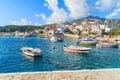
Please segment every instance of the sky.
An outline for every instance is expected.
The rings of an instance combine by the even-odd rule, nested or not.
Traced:
[[[120,0],[0,0],[0,26],[11,25],[36,25],[36,26],[40,25],[56,23],[62,23],[71,20],[75,19],[79,19],[90,15],[94,16],[98,16],[103,18],[112,19],[120,19]]]

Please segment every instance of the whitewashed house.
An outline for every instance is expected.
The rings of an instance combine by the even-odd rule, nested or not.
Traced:
[[[59,33],[63,33],[65,29],[66,28],[58,27],[57,30]]]
[[[91,32],[98,33],[100,31],[100,27],[95,25],[93,26],[91,26]]]
[[[105,32],[109,32],[113,30],[112,27],[108,26],[106,26],[105,31]]]
[[[75,28],[81,31],[83,30],[83,26],[81,25],[77,25]]]
[[[100,29],[104,29],[106,33],[107,32],[112,31],[113,30],[111,26],[101,25],[100,24]]]

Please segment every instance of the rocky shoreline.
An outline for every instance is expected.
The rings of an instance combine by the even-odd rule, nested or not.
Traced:
[[[97,37],[97,40],[100,41],[105,42],[118,43],[120,44],[120,36],[110,36],[112,37],[106,36],[102,36],[104,37]]]
[[[120,75],[119,77],[120,72],[120,69],[100,69],[98,70],[79,70],[63,71],[59,71],[43,72],[27,72],[23,73],[25,72],[21,73],[12,73],[0,74],[0,80],[120,80]]]

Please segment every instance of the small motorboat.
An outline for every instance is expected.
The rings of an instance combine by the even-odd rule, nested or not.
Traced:
[[[96,47],[101,48],[118,48],[119,44],[117,43],[98,43],[97,45],[96,43]]]
[[[96,45],[97,41],[96,39],[87,38],[85,39],[80,41],[79,43],[82,45]]]
[[[96,45],[97,41],[80,41],[79,43],[82,45]]]
[[[51,42],[63,42],[65,40],[62,38],[58,38],[53,36],[51,37],[50,38]]]
[[[40,52],[42,51],[38,48],[25,47],[24,47],[20,49],[22,53],[23,52],[25,54],[29,56],[33,56],[33,57],[37,56],[41,56]]]
[[[83,47],[71,46],[66,47],[68,46],[64,46],[64,50],[67,51],[73,52],[84,53],[88,53],[91,49],[92,48]]]

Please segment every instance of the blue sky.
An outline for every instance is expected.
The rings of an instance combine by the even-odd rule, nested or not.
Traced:
[[[17,25],[37,25],[46,24],[57,23],[61,23],[69,20],[76,19],[77,19],[88,16],[89,15],[97,16],[110,19],[120,19],[120,0],[0,0],[0,25],[12,25],[10,24]]]

